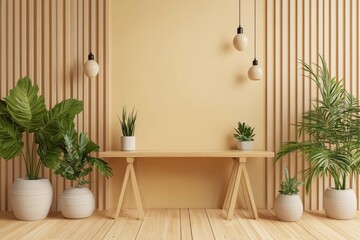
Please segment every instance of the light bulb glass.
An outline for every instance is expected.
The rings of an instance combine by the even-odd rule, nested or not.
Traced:
[[[84,67],[84,71],[85,75],[89,78],[93,78],[98,74],[99,70],[99,66],[95,60],[88,60],[87,62],[86,60]]]
[[[236,50],[241,51],[245,49],[248,45],[248,40],[247,36],[243,33],[240,33],[236,35],[235,36],[233,40],[233,46],[234,46]]]
[[[252,65],[250,69],[248,71],[248,77],[252,80],[258,80],[262,79],[263,75],[263,71],[261,67],[257,65]]]

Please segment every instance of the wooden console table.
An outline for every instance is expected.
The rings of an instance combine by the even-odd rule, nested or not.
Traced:
[[[221,151],[112,151],[100,152],[98,156],[105,158],[126,158],[127,166],[123,183],[120,194],[116,211],[113,217],[117,218],[122,208],[125,192],[129,177],[132,183],[132,187],[134,192],[134,196],[140,220],[144,219],[144,211],[137,182],[133,164],[136,158],[166,158],[164,157],[173,158],[231,158],[234,160],[230,178],[230,182],[227,191],[223,206],[223,209],[227,211],[226,215],[226,219],[231,220],[233,216],[237,198],[240,183],[242,179],[241,176],[243,173],[243,177],[242,185],[245,189],[245,191],[248,195],[250,203],[247,202],[247,207],[251,208],[255,219],[258,219],[257,211],[246,166],[246,162],[247,158],[251,158],[274,157],[274,152],[264,151],[251,151],[229,150],[225,150]]]

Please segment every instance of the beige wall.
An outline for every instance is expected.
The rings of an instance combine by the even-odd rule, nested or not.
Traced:
[[[236,51],[231,45],[238,23],[238,1],[185,0],[181,1],[157,0],[152,1],[112,0],[110,6],[110,121],[111,149],[119,149],[120,126],[117,117],[125,104],[128,108],[135,106],[138,110],[138,119],[136,131],[137,141],[137,149],[164,150],[206,150],[234,148],[233,129],[238,121],[245,121],[255,127],[255,149],[265,149],[265,80],[254,82],[247,79],[247,72],[253,59],[253,1],[242,1],[243,25],[250,42],[248,48],[243,52]],[[144,201],[145,207],[219,207],[223,201],[232,161],[228,159],[140,159],[136,165],[140,188]],[[250,177],[258,207],[265,207],[265,159],[252,159],[248,164]],[[111,197],[113,205],[118,195],[124,173],[124,160],[111,160],[115,175],[111,180]],[[264,67],[264,11],[264,1],[258,0],[258,57],[260,64]],[[126,205],[131,206],[132,198],[127,198]]]

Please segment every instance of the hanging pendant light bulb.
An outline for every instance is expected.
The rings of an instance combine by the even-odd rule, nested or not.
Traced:
[[[249,69],[248,74],[249,78],[252,80],[260,80],[263,76],[263,72],[262,68],[258,65],[258,61],[256,58],[256,0],[254,2],[254,59],[252,63],[252,67]]]
[[[84,72],[87,77],[92,78],[96,76],[98,74],[99,70],[99,66],[95,60],[94,61],[94,56],[91,51],[89,55],[88,54],[88,59],[85,63],[84,68]]]
[[[243,33],[243,29],[241,26],[241,0],[239,0],[239,26],[237,29],[237,34],[233,39],[233,44],[236,50],[240,51],[244,50],[247,46],[248,44],[248,40],[247,36]]]

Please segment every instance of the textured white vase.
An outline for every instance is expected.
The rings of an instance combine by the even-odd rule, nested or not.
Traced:
[[[17,219],[24,220],[37,220],[45,218],[48,214],[51,206],[52,200],[52,187],[48,179],[30,180],[19,178],[14,181],[12,186],[11,195],[12,206],[14,214]]]
[[[121,136],[121,150],[124,151],[135,151],[136,149],[136,140],[135,136]]]
[[[89,189],[84,187],[80,188],[70,187],[65,190],[61,196],[60,201],[60,210],[64,217],[69,218],[85,218],[91,216],[95,208],[95,201],[93,193]]]
[[[237,141],[237,149],[240,150],[252,150],[253,148],[253,141]]]
[[[303,211],[303,206],[302,202],[300,198],[297,194],[291,195],[287,195],[281,194],[279,193],[275,199],[274,208],[277,218],[282,221],[297,221],[301,218]]]
[[[356,213],[356,204],[357,204],[355,192],[351,189],[342,190],[338,190],[330,188],[327,188],[324,194],[324,206],[325,212],[327,217],[335,219],[353,219]]]

